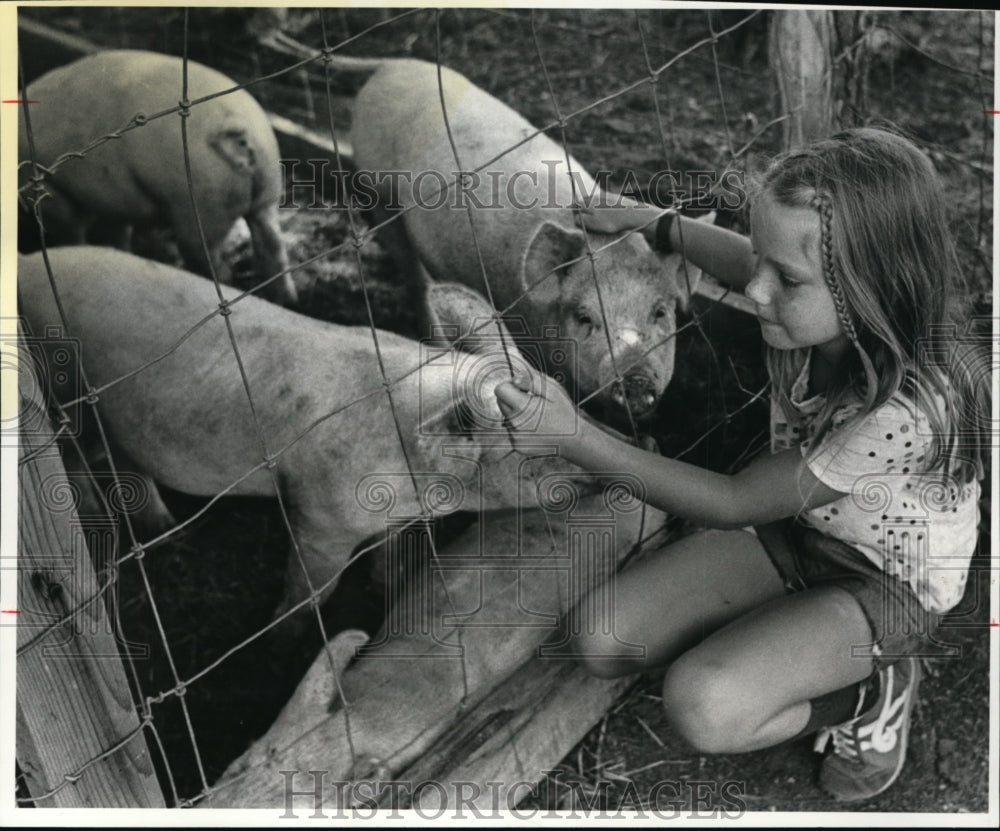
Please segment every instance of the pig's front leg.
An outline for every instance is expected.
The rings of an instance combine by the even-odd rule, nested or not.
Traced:
[[[278,207],[274,204],[270,204],[246,214],[245,219],[249,228],[253,244],[255,268],[258,280],[264,280],[289,269],[289,261],[284,241],[282,237],[278,220]],[[284,306],[294,306],[298,301],[298,293],[291,273],[271,282],[263,294]]]
[[[319,505],[308,507],[297,506],[289,511],[294,542],[290,544],[284,595],[274,614],[275,620],[314,594],[317,598],[317,606],[321,605],[330,597],[349,562],[354,548],[362,541],[379,531],[377,523],[369,522],[362,528],[346,514],[329,505]],[[277,627],[284,637],[293,638],[304,631],[313,616],[310,605],[305,604]]]

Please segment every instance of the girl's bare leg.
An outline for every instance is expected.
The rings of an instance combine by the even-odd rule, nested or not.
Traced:
[[[722,628],[680,657],[669,667],[664,682],[664,704],[669,719],[693,745],[706,752],[743,752],[770,746],[798,735],[807,726],[812,709],[811,700],[860,682],[871,674],[873,666],[870,656],[852,656],[852,646],[864,647],[872,641],[871,629],[861,607],[847,590],[834,586],[810,589],[773,600]]]
[[[789,595],[758,538],[744,531],[707,531],[685,538],[616,574],[612,593],[604,589],[601,596],[613,598],[605,607],[591,603],[586,614],[575,617],[586,624],[574,636],[573,650],[593,674],[610,678],[672,662],[664,682],[664,703],[669,718],[690,742],[705,752],[742,752],[769,746],[795,736],[807,725],[811,711],[810,700],[861,681],[873,671],[868,657],[852,657],[851,646],[871,643],[869,623],[852,595],[839,587],[815,588]]]
[[[708,634],[769,600],[785,595],[782,580],[756,536],[744,531],[706,531],[692,535],[643,558],[614,576],[610,592],[606,586],[592,594],[590,602],[584,601],[587,611],[574,616],[580,631],[574,633],[573,651],[594,675],[613,677],[643,670],[666,663],[702,641]],[[592,602],[599,594],[603,602]]]

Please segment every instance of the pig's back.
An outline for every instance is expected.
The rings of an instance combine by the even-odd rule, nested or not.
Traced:
[[[252,413],[225,319],[219,314],[215,287],[209,280],[113,249],[83,246],[50,248],[49,255],[68,329],[53,332],[78,344],[89,384],[95,388],[117,382],[99,394],[100,409],[116,441],[143,467],[168,485],[193,494],[192,480],[209,492],[224,487],[261,460],[261,449],[255,419],[273,452],[335,410],[345,409],[316,428],[331,436],[352,435],[343,425],[352,421],[373,425],[371,429],[391,429],[378,395],[385,396],[368,327],[344,327],[309,318],[249,295],[232,305],[230,319],[256,409]],[[19,308],[35,339],[62,325],[41,254],[19,256],[18,279]],[[418,364],[419,346],[391,333],[379,332],[380,345],[389,375],[398,377]],[[263,474],[241,486],[246,494],[271,485]],[[295,445],[281,463],[296,464],[295,452],[310,453],[308,441]],[[62,403],[79,396],[82,389],[74,378],[75,387],[57,391]],[[192,436],[207,433],[212,440],[192,447]],[[236,297],[236,290],[223,286],[224,297]]]
[[[573,228],[570,206],[573,194],[564,149],[543,134],[534,135],[537,129],[515,111],[452,70],[441,67],[441,84],[445,92],[447,127],[441,105],[437,65],[413,60],[390,60],[371,77],[358,95],[352,128],[352,142],[358,169],[376,172],[405,171],[414,175],[437,170],[450,185],[459,167],[455,160],[456,151],[463,171],[479,170],[480,181],[465,200],[457,199],[454,185],[443,206],[432,197],[443,179],[427,174],[421,191],[426,209],[410,209],[406,219],[409,235],[433,276],[445,280],[458,280],[482,291],[482,273],[472,236],[467,205],[473,208],[476,240],[498,305],[507,306],[521,293],[516,279],[527,243],[538,226],[545,220]],[[574,159],[571,167],[584,187],[593,189],[593,180]],[[415,196],[402,186],[399,200],[404,207],[414,204]]]
[[[150,360],[162,354],[199,321],[217,312],[219,302],[213,282],[182,270],[110,248],[86,246],[53,247],[48,252],[55,283],[71,336],[83,339],[85,348],[101,356],[100,365],[94,360],[94,371],[118,373],[135,368],[129,364]],[[48,326],[61,324],[41,254],[19,257],[18,292],[22,311],[36,331]],[[217,324],[223,321],[218,315],[193,334],[202,350],[212,350],[225,334]],[[251,296],[233,306],[233,316],[261,319],[258,305],[265,302]],[[231,299],[240,292],[223,285],[223,295]]]
[[[46,73],[28,86],[31,124],[35,158],[47,166],[64,153],[81,150],[99,137],[121,130],[140,112],[148,116],[177,106],[182,97],[183,60],[178,57],[140,50],[110,50],[90,55]],[[186,184],[180,117],[175,113],[155,119],[89,151],[84,157],[63,162],[53,177],[58,186],[101,213],[114,214],[121,204],[132,219],[159,219],[163,200]],[[261,189],[267,189],[269,197],[276,194],[278,146],[264,111],[247,91],[239,90],[192,107],[187,127],[191,161],[196,182],[208,175],[218,187],[221,177],[211,175],[211,166],[226,164],[209,143],[225,130],[242,130],[248,135],[260,162]],[[220,72],[193,61],[188,61],[188,101],[237,86],[234,81]],[[29,159],[25,124],[22,114],[19,127],[19,160]]]

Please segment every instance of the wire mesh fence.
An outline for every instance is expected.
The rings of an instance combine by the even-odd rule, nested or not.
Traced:
[[[758,11],[327,9],[42,9],[22,10],[23,18],[93,39],[100,49],[147,49],[180,56],[179,84],[167,92],[175,106],[146,106],[123,124],[94,123],[90,139],[40,160],[32,125],[32,82],[46,69],[42,53],[22,50],[24,151],[19,196],[49,253],[57,218],[46,215],[46,180],[132,135],[136,143],[155,122],[171,122],[183,167],[172,171],[184,214],[193,218],[205,287],[123,372],[97,371],[103,358],[84,365],[74,394],[48,398],[99,586],[84,602],[21,640],[17,655],[24,656],[95,602],[108,606],[140,725],[45,793],[23,788],[19,802],[44,806],[95,762],[116,752],[140,731],[146,736],[167,804],[184,808],[212,797],[224,769],[275,719],[307,662],[347,625],[377,631],[387,611],[385,588],[367,574],[386,549],[375,519],[357,520],[362,481],[390,456],[393,496],[411,508],[393,527],[429,554],[431,579],[442,579],[442,550],[477,518],[432,501],[441,470],[414,449],[423,424],[412,415],[427,371],[448,349],[421,349],[423,315],[385,247],[386,233],[404,224],[414,204],[385,217],[362,210],[348,185],[355,148],[344,143],[357,90],[371,72],[345,72],[338,57],[414,58],[456,69],[522,114],[535,128],[499,155],[472,163],[452,131],[442,75],[436,75],[452,166],[426,197],[461,194],[469,175],[482,173],[541,134],[565,148],[557,163],[636,197],[705,213],[780,149],[784,120],[766,61],[767,13]],[[993,18],[985,13],[950,16],[950,52],[942,54],[934,39],[946,19],[941,13],[833,12],[832,79],[840,126],[894,121],[915,136],[954,188],[955,225],[975,309],[991,311]],[[767,388],[756,322],[728,303],[696,297],[671,330],[626,357],[613,342],[615,303],[595,264],[603,253],[617,257],[625,237],[596,244],[587,234],[580,255],[555,265],[588,267],[597,329],[603,333],[612,371],[576,398],[578,404],[604,419],[609,393],[624,386],[631,367],[670,346],[676,352],[674,376],[652,412],[635,413],[628,395],[610,422],[636,444],[649,434],[664,454],[732,472],[767,446]],[[259,270],[259,234],[209,232],[208,201],[198,199],[197,146],[189,136],[199,114],[243,90],[333,149],[324,162],[282,155],[283,191],[276,216],[287,251],[287,268]],[[118,394],[187,401],[198,382],[162,368],[207,341],[231,374],[214,427],[162,438],[164,452],[213,464],[235,417],[241,425],[239,452],[216,471],[164,476],[161,497],[176,521],[151,533],[135,507],[154,498],[118,446],[129,421],[108,412]],[[482,228],[466,201],[468,237],[462,243],[479,269],[466,277],[497,311],[459,339],[458,347],[494,338],[489,370],[512,370],[520,355],[500,326],[556,278],[556,268],[503,303],[483,253]],[[927,97],[962,85],[978,108],[974,117],[914,116],[913,73],[922,74]],[[335,356],[304,347],[321,325],[270,312],[256,299],[291,277],[294,312],[324,322],[315,344],[345,344]],[[132,250],[176,266],[192,260],[168,232],[137,227]],[[335,514],[319,531],[342,525],[344,556],[317,570],[310,510]],[[57,303],[59,337],[87,350],[89,333],[73,326],[74,308],[60,306],[61,270],[46,259],[44,269]],[[303,368],[322,361],[346,365],[358,379],[295,411],[310,384],[341,377]],[[196,61],[228,73],[234,84],[191,97],[189,70]],[[454,626],[463,703],[477,674]],[[261,321],[269,316],[303,334],[280,348]],[[308,491],[343,484],[355,503],[317,501]],[[292,643],[274,641],[283,623],[308,617],[307,631]],[[715,221],[745,231],[744,202],[735,200]],[[495,430],[492,463],[499,469],[516,454]],[[302,454],[333,461],[337,468],[317,480]],[[352,700],[336,693],[350,745]],[[445,615],[457,617],[463,608],[444,585]],[[288,582],[301,589],[272,617]],[[51,351],[50,339],[32,331],[29,341]],[[648,540],[661,529],[652,520],[638,535]],[[138,321],[170,316],[163,304]],[[175,390],[149,389],[166,378],[177,381]],[[392,447],[374,458],[370,443]],[[549,525],[552,548],[561,530]],[[580,177],[568,179],[575,198]]]

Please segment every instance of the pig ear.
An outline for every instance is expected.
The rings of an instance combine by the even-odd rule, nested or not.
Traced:
[[[439,346],[454,345],[468,352],[487,352],[508,350],[516,354],[517,350],[506,326],[481,294],[462,284],[451,282],[434,282],[427,287],[425,296],[428,316],[432,327],[432,344]]]
[[[455,471],[455,455],[464,459],[477,459],[481,457],[484,449],[483,442],[475,440],[474,423],[467,408],[460,399],[443,401],[434,411],[422,413],[416,438],[416,447],[420,462],[424,466],[436,471],[451,473],[461,476],[468,473],[468,467]]]
[[[515,372],[528,372],[526,362],[513,352],[509,359],[499,351],[495,353],[480,351],[470,354],[452,350],[440,360],[428,359],[420,369],[419,388],[419,419],[418,436],[423,438],[454,441],[487,431],[503,431],[502,415],[495,394],[496,385],[511,378],[511,363]]]
[[[677,253],[669,255],[671,260],[675,260],[677,264],[674,274],[679,294],[679,306],[683,311],[687,311],[691,298],[695,292],[703,274],[702,270],[683,258]],[[713,211],[694,220],[713,224],[717,214]]]
[[[467,361],[477,364],[482,360],[480,354],[466,355],[455,353],[456,361],[452,366],[438,369],[429,364],[422,372],[432,372],[431,385],[425,384],[426,374],[422,379],[420,418],[415,442],[417,457],[424,468],[437,472],[453,475],[464,481],[468,480],[471,470],[469,462],[478,462],[493,444],[504,439],[506,434],[494,391],[495,383],[479,383],[476,390],[469,389],[471,376],[488,376],[492,374],[488,366],[483,373],[477,372],[478,366],[473,366],[470,373],[462,365]]]
[[[580,257],[585,252],[585,239],[583,231],[567,228],[546,220],[539,226],[529,242],[523,258],[519,275],[521,290],[525,292],[530,291],[543,304],[554,302],[560,294],[560,283],[569,268],[565,264]]]

